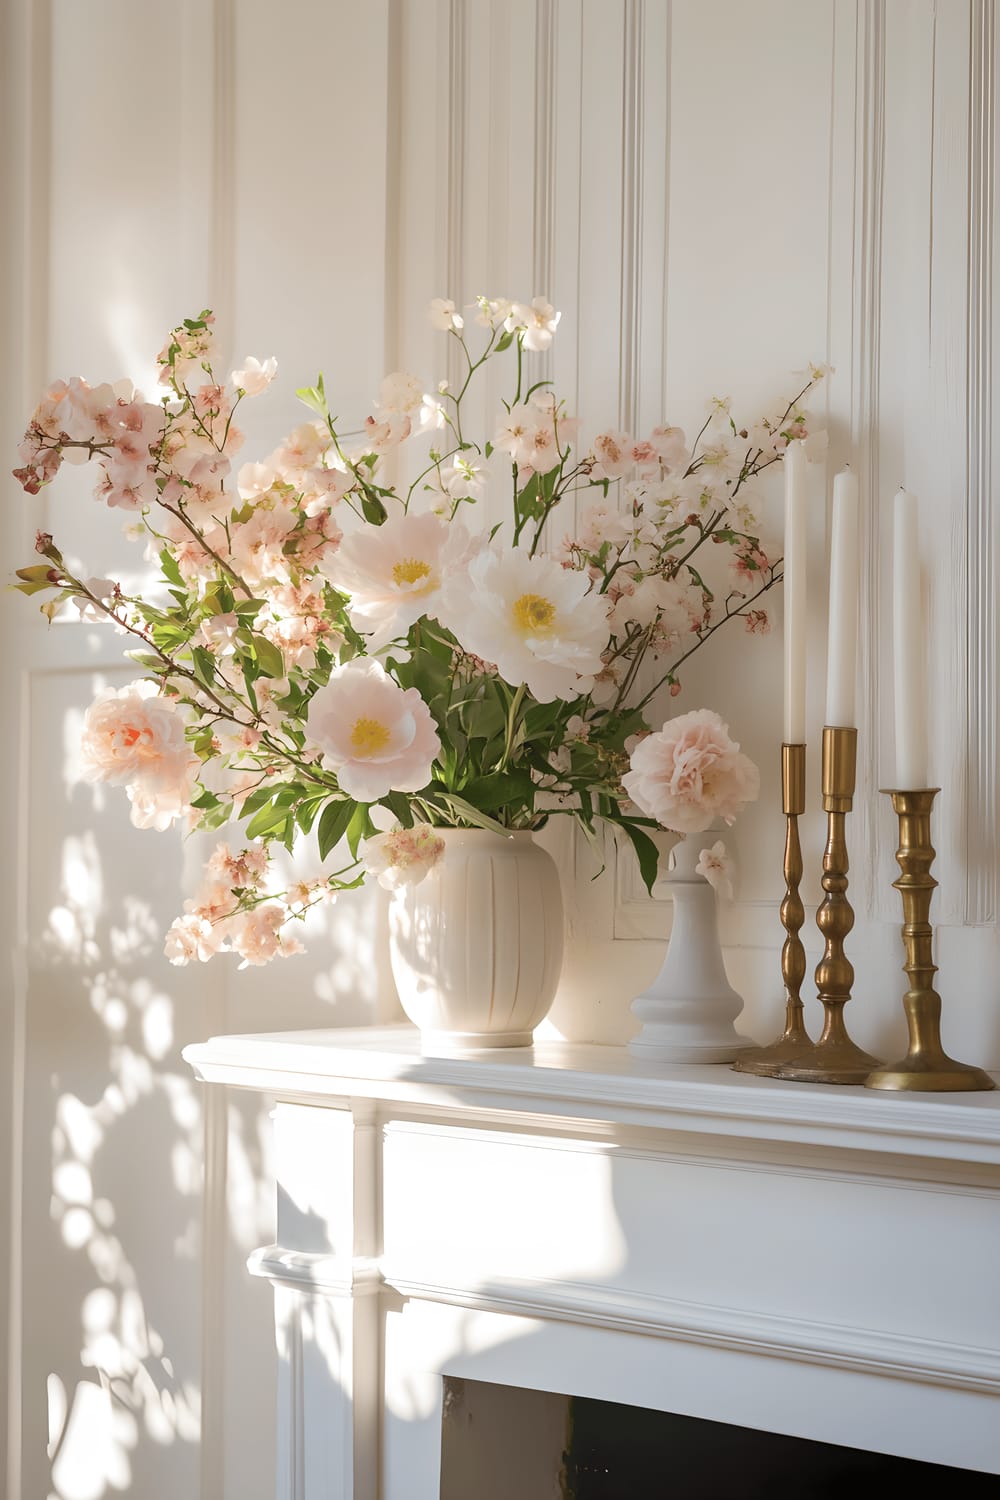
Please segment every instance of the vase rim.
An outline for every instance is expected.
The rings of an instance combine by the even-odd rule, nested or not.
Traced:
[[[503,842],[520,842],[532,838],[533,830],[506,830],[502,833],[487,829],[446,826],[434,826],[433,833],[446,839],[469,838],[477,841],[488,840]]]

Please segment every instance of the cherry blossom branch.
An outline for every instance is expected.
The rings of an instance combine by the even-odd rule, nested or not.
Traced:
[[[763,595],[783,579],[783,572],[778,572],[783,560],[778,558],[773,566],[769,580],[765,583],[752,595],[743,597],[743,601],[739,608],[731,610],[728,605],[722,618],[709,628],[699,634],[697,641],[680,657],[671,666],[648,693],[635,706],[636,711],[642,711],[664,684],[672,678],[680,667],[720,629],[732,619],[746,614],[747,610]]]

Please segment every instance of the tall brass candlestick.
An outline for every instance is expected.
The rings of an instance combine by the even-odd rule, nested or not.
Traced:
[[[936,967],[933,961],[933,930],[929,921],[930,903],[937,884],[930,871],[935,855],[930,836],[931,811],[938,788],[888,792],[899,821],[899,847],[895,855],[901,874],[893,884],[902,896],[904,922],[902,932],[906,956],[904,967],[910,986],[903,1000],[909,1031],[909,1050],[900,1062],[877,1069],[866,1081],[866,1087],[905,1091],[975,1091],[995,1088],[993,1081],[982,1069],[954,1061],[944,1052],[940,1036],[941,1000],[933,985]]]
[[[734,1070],[761,1076],[777,1076],[782,1064],[799,1055],[810,1046],[811,1040],[804,1026],[800,989],[806,973],[806,953],[799,935],[805,914],[799,891],[803,865],[797,818],[805,809],[806,745],[784,743],[781,749],[782,806],[787,821],[784,859],[785,895],[779,911],[786,935],[781,954],[781,968],[786,998],[785,1023],[781,1037],[771,1045],[755,1048],[742,1054],[733,1065]]]
[[[817,922],[825,941],[824,952],[815,974],[819,998],[824,1008],[824,1027],[819,1041],[780,1066],[775,1076],[791,1080],[836,1084],[862,1083],[879,1062],[850,1041],[842,1012],[851,995],[854,972],[843,945],[854,924],[854,914],[847,897],[849,864],[845,832],[846,814],[851,810],[855,785],[857,732],[854,728],[826,726],[823,731],[822,766],[823,805],[828,817],[827,845],[824,853],[822,885],[825,895],[817,914]]]

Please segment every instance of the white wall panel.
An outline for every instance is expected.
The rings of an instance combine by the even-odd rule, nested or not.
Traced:
[[[335,410],[351,426],[365,417],[385,370],[410,368],[430,385],[456,371],[425,313],[431,296],[548,296],[564,313],[552,354],[535,360],[592,434],[604,425],[697,424],[706,395],[728,393],[749,417],[808,359],[829,359],[830,462],[811,474],[810,812],[803,825],[808,900],[819,894],[818,746],[825,659],[827,500],[831,472],[850,457],[860,471],[867,526],[859,794],[851,824],[857,985],[851,1027],[865,1045],[897,1047],[902,1034],[892,818],[877,791],[893,770],[888,558],[891,493],[900,481],[920,495],[928,582],[940,916],[948,1040],[975,1061],[1000,1062],[997,791],[998,537],[993,469],[997,27],[989,0],[754,0],[449,0],[295,1],[278,12],[262,0],[181,1],[167,12],[114,0],[12,0],[3,11],[4,368],[12,372],[0,418],[7,453],[40,384],[61,373],[145,381],[166,329],[190,311],[215,306],[225,359],[277,354],[282,379],[269,400],[246,408],[248,452],[266,451],[301,415],[292,391],[323,368]],[[130,1465],[132,1491],[147,1500],[263,1494],[273,1461],[270,1298],[242,1269],[246,1251],[270,1238],[269,1122],[259,1102],[190,1091],[177,1048],[207,1032],[367,1023],[394,1014],[381,892],[355,893],[315,920],[308,957],[273,971],[170,970],[156,939],[196,880],[199,847],[130,828],[121,798],[103,804],[64,778],[64,736],[121,643],[90,628],[45,628],[20,599],[1,598],[8,731],[0,740],[9,844],[2,936],[15,956],[1,1041],[13,1147],[0,1186],[10,1184],[7,1350],[25,1378],[9,1382],[8,1496],[101,1497]],[[734,830],[738,900],[722,914],[732,978],[748,994],[747,1026],[762,1038],[778,1024],[780,600],[771,638],[723,635],[684,677],[678,707],[717,706],[763,769],[764,795]],[[626,1005],[659,965],[670,909],[642,894],[631,858],[615,858],[596,882],[591,854],[561,825],[544,834],[563,862],[572,940],[552,1026],[573,1037],[621,1041],[632,1028]],[[3,553],[9,568],[28,560],[34,527],[44,523],[95,571],[140,566],[80,470],[33,503],[4,481]],[[48,1475],[46,1376],[119,1416],[105,1449]],[[73,1095],[87,1119],[106,1113],[90,1176],[116,1218],[73,1245],[62,1234],[74,1178],[59,1101]],[[117,1377],[83,1321],[113,1307],[120,1342],[133,1341],[131,1374]],[[490,373],[472,417],[488,433],[507,385]],[[101,1239],[120,1242],[118,1271],[105,1282],[91,1251]],[[769,486],[768,527],[780,524],[777,480]],[[200,1410],[207,1438],[200,1451],[188,1417]]]

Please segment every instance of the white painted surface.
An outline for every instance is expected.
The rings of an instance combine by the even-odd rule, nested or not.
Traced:
[[[442,829],[443,854],[432,870],[417,885],[402,885],[391,897],[389,915],[390,959],[401,1007],[420,1029],[428,1050],[527,1046],[555,997],[562,965],[564,922],[559,870],[550,854],[526,831],[506,837],[481,829]]]
[[[896,1056],[903,1038],[893,819],[877,791],[892,768],[888,499],[901,482],[920,502],[933,692],[931,775],[942,787],[935,827],[946,1042],[967,1060],[1000,1065],[997,579],[994,376],[997,27],[989,0],[754,0],[370,0],[291,0],[278,19],[264,0],[221,0],[159,12],[118,1],[10,0],[2,10],[2,445],[8,455],[40,387],[57,374],[142,377],[171,322],[211,302],[232,355],[276,353],[284,381],[248,435],[263,450],[295,420],[294,385],[321,369],[345,419],[362,417],[385,369],[409,367],[429,380],[446,373],[423,307],[433,294],[548,293],[564,313],[552,356],[541,361],[586,425],[697,421],[703,396],[720,389],[751,415],[806,358],[829,359],[830,474],[849,457],[861,477],[863,548],[859,788],[850,830],[858,985],[848,1022],[862,1046]],[[212,1032],[366,1023],[395,1015],[380,892],[339,902],[305,958],[276,974],[169,970],[157,939],[195,879],[198,848],[130,829],[122,798],[98,799],[72,779],[73,728],[99,680],[125,681],[118,640],[86,626],[46,629],[22,600],[3,594],[1,782],[8,855],[0,913],[10,999],[0,1018],[0,1063],[10,1146],[1,1167],[8,1500],[58,1489],[58,1500],[82,1500],[125,1478],[146,1500],[250,1494],[273,1457],[270,1301],[242,1263],[273,1231],[268,1102],[251,1093],[198,1096],[178,1048]],[[709,647],[677,704],[717,706],[763,771],[764,796],[733,831],[741,884],[722,921],[730,978],[748,1003],[739,1027],[767,1040],[780,1022],[778,770],[782,657],[777,634]],[[629,855],[594,882],[592,856],[555,827],[542,835],[563,864],[571,942],[550,1028],[571,1038],[622,1043],[635,1028],[627,1003],[657,972],[670,904],[646,899]],[[99,572],[135,558],[78,471],[34,504],[5,482],[1,548],[9,568],[30,560],[34,529],[46,525]],[[816,901],[822,832],[816,785],[825,653],[827,473],[809,474],[809,814],[803,820],[806,901]],[[56,1481],[46,1449],[48,1418],[69,1434],[75,1399],[100,1415],[93,1452],[64,1443]],[[115,1222],[88,1230],[81,1167]],[[107,1310],[130,1369],[110,1384]],[[491,422],[500,391],[488,387],[482,419]],[[113,1239],[116,1271],[94,1264]]]
[[[691,834],[675,843],[669,868],[663,869],[658,884],[667,887],[673,903],[671,936],[660,972],[649,987],[632,1001],[631,1011],[642,1023],[641,1030],[627,1042],[630,1053],[651,1063],[730,1063],[752,1042],[736,1030],[735,1021],[743,1009],[743,999],[728,981],[719,935],[716,891],[698,871],[703,846],[712,847],[718,827],[699,835]]]
[[[184,1052],[202,1080],[279,1094],[275,1167],[279,1202],[278,1243],[258,1252],[252,1268],[276,1285],[282,1391],[279,1496],[350,1500],[352,1465],[369,1475],[381,1464],[380,1500],[437,1496],[441,1461],[443,1378],[448,1375],[645,1406],[1000,1474],[1000,1318],[993,1290],[996,1234],[1000,1231],[1000,1096],[887,1098],[856,1089],[795,1088],[710,1067],[645,1069],[620,1048],[555,1043],[458,1059],[423,1056],[412,1028],[218,1038]],[[323,1318],[337,1320],[332,1344]]]

